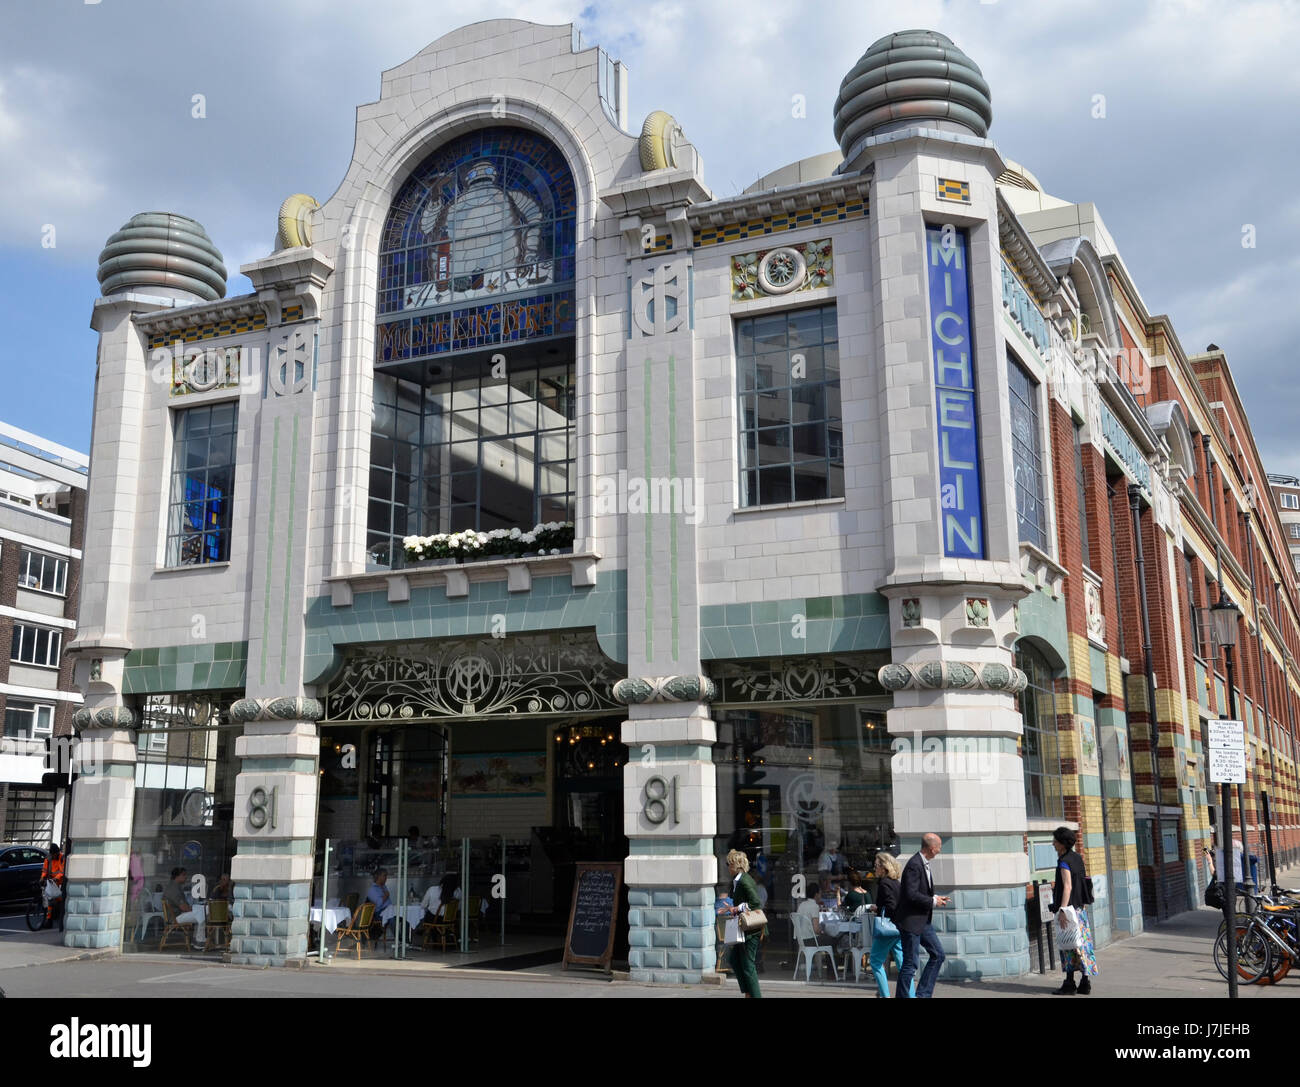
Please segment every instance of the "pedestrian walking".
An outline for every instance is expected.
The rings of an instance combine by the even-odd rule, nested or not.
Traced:
[[[892,956],[901,970],[903,959],[901,935],[893,919],[898,905],[902,867],[892,853],[878,852],[875,861],[875,873],[877,881],[876,908],[870,954],[870,966],[876,981],[878,997],[886,998],[890,996],[886,965]],[[915,996],[915,980],[913,976],[910,995]]]
[[[1074,849],[1078,835],[1072,830],[1062,825],[1053,832],[1053,843],[1059,858],[1051,908],[1057,917],[1060,933],[1068,932],[1075,947],[1060,951],[1062,968],[1066,975],[1064,983],[1053,995],[1088,995],[1091,991],[1091,978],[1098,973],[1087,906],[1092,902],[1088,892],[1086,871],[1082,857]],[[1077,935],[1067,916],[1060,912],[1065,905],[1073,908]],[[1082,975],[1076,988],[1074,977],[1076,970]]]
[[[931,998],[945,954],[931,922],[934,908],[948,905],[948,897],[935,895],[930,861],[941,852],[942,840],[936,833],[926,833],[922,838],[922,849],[908,860],[901,877],[899,899],[895,912],[895,922],[900,932],[903,956],[895,996],[899,998]],[[914,991],[911,984],[919,965],[919,952],[923,946],[929,958]]]
[[[760,898],[755,881],[748,875],[749,861],[747,855],[738,850],[731,850],[726,857],[726,863],[732,879],[731,898],[735,904],[726,910],[733,916],[747,911],[761,909]],[[732,946],[729,956],[729,964],[745,997],[761,998],[756,966],[761,932],[756,930],[745,934],[743,942]]]

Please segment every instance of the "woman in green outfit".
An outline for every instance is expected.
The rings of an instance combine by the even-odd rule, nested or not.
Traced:
[[[745,997],[761,998],[757,974],[756,963],[761,935],[757,930],[746,935],[743,943],[733,945],[729,954],[729,962]],[[727,867],[732,877],[732,897],[734,904],[728,912],[734,915],[748,909],[756,910],[762,908],[757,886],[748,874],[749,859],[742,851],[732,850],[726,856]]]

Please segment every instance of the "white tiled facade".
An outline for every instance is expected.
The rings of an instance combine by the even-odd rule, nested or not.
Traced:
[[[1002,307],[999,176],[1005,165],[991,142],[952,122],[895,125],[859,145],[834,174],[714,200],[697,152],[679,139],[673,165],[646,170],[636,137],[613,120],[598,91],[599,50],[575,50],[570,28],[491,20],[450,33],[383,77],[380,100],[358,108],[354,155],[339,188],[310,217],[310,244],[284,248],[244,267],[256,294],[211,302],[149,286],[96,301],[93,326],[101,333],[88,536],[99,544],[87,560],[76,650],[86,700],[83,735],[114,741],[121,772],[79,793],[73,837],[101,845],[71,869],[110,920],[121,903],[125,843],[130,839],[133,696],[126,674],[140,649],[238,643],[245,645],[243,768],[236,791],[236,883],[264,887],[288,904],[267,932],[235,928],[235,961],[278,963],[302,957],[316,798],[317,715],[331,675],[314,640],[320,631],[351,622],[364,593],[383,598],[404,641],[421,635],[401,609],[419,591],[458,601],[467,584],[502,583],[517,597],[542,576],[565,578],[577,595],[625,576],[624,611],[602,646],[630,679],[683,681],[629,705],[622,742],[661,749],[653,768],[634,759],[624,768],[633,976],[649,980],[697,980],[714,965],[711,913],[719,803],[708,680],[719,657],[774,657],[769,648],[720,654],[703,632],[730,623],[727,608],[774,605],[779,620],[813,617],[805,602],[879,599],[881,641],[828,645],[820,651],[888,651],[891,735],[992,743],[991,772],[978,779],[958,771],[893,774],[893,822],[905,846],[936,830],[952,845],[934,863],[936,882],[960,890],[953,929],[991,930],[1001,942],[981,955],[950,945],[956,971],[991,976],[1029,968],[1022,910],[1027,826],[1013,651],[1026,586],[1017,529],[1005,363],[1007,339],[1020,335]],[[380,236],[395,194],[418,164],[449,139],[487,125],[526,128],[550,140],[569,164],[576,188],[576,500],[574,556],[421,572],[367,570],[366,543]],[[834,303],[839,330],[844,496],[751,509],[741,508],[735,323],[750,316]],[[966,238],[982,508],[982,559],[945,557],[927,228],[951,224]],[[175,410],[210,403],[238,403],[234,521],[228,562],[166,569],[167,509]],[[732,257],[740,254],[825,240],[833,248],[833,284],[788,295],[732,299]],[[170,366],[149,341],[252,316],[257,325],[202,340],[200,347],[242,346],[248,363],[237,386],[174,396]],[[599,509],[595,495],[617,475],[698,481],[699,522],[677,511],[630,514]],[[861,211],[731,239],[727,226],[855,203]],[[646,819],[645,784],[656,775],[677,778],[680,819],[657,824]],[[280,786],[282,820],[274,835],[242,823],[252,789]],[[678,317],[628,306],[678,284]],[[115,946],[111,923],[73,935],[86,946]],[[896,666],[942,665],[945,678],[932,682]],[[966,200],[942,199],[943,184],[966,184]],[[663,243],[648,254],[641,243],[646,224]]]

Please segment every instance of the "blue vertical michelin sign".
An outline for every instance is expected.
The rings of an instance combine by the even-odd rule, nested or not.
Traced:
[[[945,557],[984,559],[981,485],[966,240],[965,232],[927,225],[926,241],[940,467],[940,500]]]

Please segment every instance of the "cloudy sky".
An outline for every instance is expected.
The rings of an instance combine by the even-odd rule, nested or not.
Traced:
[[[237,267],[270,251],[280,200],[298,190],[325,200],[339,184],[351,158],[355,106],[378,98],[380,74],[470,18],[510,17],[579,25],[586,44],[599,44],[629,66],[631,125],[657,107],[673,112],[704,157],[707,179],[718,196],[730,195],[779,165],[834,148],[830,110],[842,76],[873,41],[894,30],[925,26],[947,34],[980,65],[993,91],[993,137],[1004,155],[1027,165],[1054,196],[1097,203],[1150,309],[1170,314],[1188,352],[1214,341],[1227,351],[1268,469],[1300,474],[1300,449],[1292,400],[1295,360],[1284,333],[1300,292],[1300,145],[1298,128],[1300,5],[1294,0],[1041,2],[1037,0],[920,0],[916,2],[644,0],[582,6],[547,0],[487,0],[472,6],[425,0],[0,0],[0,418],[84,451],[89,445],[95,338],[88,326],[102,242],[137,211],[172,210],[200,220],[226,257],[232,295],[251,289]],[[806,117],[794,117],[793,95],[806,96]],[[194,95],[204,95],[206,117],[194,118]],[[1105,117],[1094,117],[1096,95],[1104,95]],[[1254,226],[1254,248],[1241,244],[1247,226]]]

